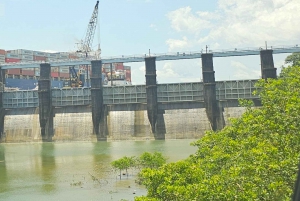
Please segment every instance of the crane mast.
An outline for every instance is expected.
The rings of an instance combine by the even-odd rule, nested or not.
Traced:
[[[86,34],[84,41],[81,40],[80,46],[79,47],[77,51],[78,52],[84,53],[86,58],[90,55],[87,54],[92,51],[92,47],[95,31],[97,25],[98,19],[98,10],[99,0],[98,0],[95,6],[91,17],[89,22]],[[70,76],[72,73],[72,79],[75,84],[73,85],[76,87],[84,86],[83,85],[84,81],[82,81],[80,80],[81,76],[79,77],[77,76],[75,71],[74,66],[71,68],[70,69]],[[86,86],[89,87],[89,68],[87,64],[86,67]],[[100,58],[101,50],[99,44],[98,49],[98,53],[97,58]]]
[[[87,57],[89,52],[93,51],[92,50],[92,45],[95,32],[96,26],[97,26],[98,16],[98,9],[99,1],[97,1],[96,5],[95,5],[93,13],[89,22],[86,34],[85,39],[83,43],[81,43],[81,46],[78,51],[79,52],[85,53],[86,58]]]

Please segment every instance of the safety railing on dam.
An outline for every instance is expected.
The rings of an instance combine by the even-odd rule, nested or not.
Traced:
[[[203,94],[203,88],[204,84],[201,82],[196,82],[194,83],[182,83],[162,84],[158,84],[157,90],[158,102],[165,103],[171,102],[200,101],[200,102],[204,100]],[[146,103],[146,85],[130,85],[126,86],[103,87],[103,99],[105,105],[119,104]],[[257,80],[234,80],[232,81],[220,81],[216,82],[216,95],[218,100],[256,99],[259,97],[253,95],[253,91],[258,89],[254,86]],[[91,94],[89,88],[71,88],[69,89],[52,89],[52,105],[58,107],[70,106],[87,105],[91,105]],[[38,107],[39,102],[38,99],[38,91],[28,90],[30,91],[18,91],[4,92],[3,97],[3,104],[4,108],[23,108]]]
[[[200,51],[190,52],[189,51],[185,52],[162,53],[160,54],[151,53],[151,55],[147,54],[129,55],[125,55],[110,57],[102,57],[102,63],[123,63],[140,62],[144,62],[146,57],[156,57],[156,61],[174,60],[187,59],[200,59],[202,54],[207,53],[203,50]],[[208,50],[207,54],[208,53],[212,53],[214,57],[225,57],[240,56],[259,55],[261,50],[263,50],[262,46],[256,48],[248,48],[236,49],[238,48],[223,50]],[[87,65],[90,65],[92,60],[97,59],[92,57],[88,59],[82,58],[78,59],[56,60],[52,60],[48,61],[52,67],[59,66]],[[31,62],[15,63],[0,63],[1,69],[26,68],[39,68],[41,61],[34,62],[30,61]],[[296,52],[300,52],[300,46],[297,45],[293,46],[277,46],[279,47],[274,46],[268,47],[269,50],[273,50],[273,54],[292,53]]]

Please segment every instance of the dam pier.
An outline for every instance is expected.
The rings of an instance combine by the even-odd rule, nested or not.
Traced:
[[[119,58],[96,60],[91,61],[85,60],[43,63],[5,65],[1,66],[0,84],[2,85],[0,93],[0,129],[2,142],[45,141],[88,140],[102,141],[111,140],[142,139],[162,139],[199,138],[207,130],[221,130],[227,124],[229,118],[240,116],[245,110],[238,105],[238,99],[248,99],[253,100],[256,106],[260,105],[259,97],[253,94],[257,80],[245,80],[215,81],[215,74],[213,62],[213,58],[221,53],[203,53],[194,55],[180,54],[164,57],[165,60],[184,59],[192,59],[197,58],[202,60],[202,70],[203,82],[163,84],[157,84],[156,77],[156,62],[163,59],[159,56],[146,56],[142,58]],[[101,68],[103,63],[116,62],[134,62],[145,62],[145,85],[109,86],[102,86]],[[50,77],[51,67],[58,65],[84,65],[91,65],[91,88],[72,88],[52,89]],[[3,74],[5,69],[18,68],[40,68],[39,91],[4,91],[5,78]],[[274,50],[268,49],[254,52],[260,55],[261,63],[261,75],[262,79],[276,78],[276,70],[273,59]],[[230,56],[244,56],[245,52],[236,52],[234,53],[226,53]],[[300,51],[290,49],[285,51],[276,49],[275,53],[284,53],[288,51]],[[253,55],[253,51],[248,54]]]

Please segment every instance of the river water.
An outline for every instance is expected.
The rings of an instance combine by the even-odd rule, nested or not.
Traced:
[[[135,196],[145,195],[146,191],[143,187],[135,183],[136,172],[130,169],[128,178],[124,175],[120,181],[118,176],[118,172],[114,172],[110,166],[110,162],[124,156],[138,156],[145,151],[152,152],[156,151],[162,152],[164,156],[168,157],[168,162],[173,162],[187,157],[195,152],[196,148],[189,145],[194,140],[167,140],[165,141],[129,141],[107,142],[81,142],[59,143],[37,143],[15,144],[0,144],[0,200],[24,201],[28,200],[85,200],[118,201],[122,199],[133,200]]]

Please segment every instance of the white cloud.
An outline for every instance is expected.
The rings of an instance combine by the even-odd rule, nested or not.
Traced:
[[[178,78],[179,76],[179,74],[178,73],[174,71],[173,66],[171,62],[166,62],[168,63],[165,63],[162,69],[163,70],[157,70],[157,75],[160,79],[171,78]]]
[[[157,65],[157,79],[159,83],[170,83],[189,82],[200,82],[202,74],[200,65],[201,61],[202,60],[198,59],[196,60],[184,60],[170,61],[158,62]]]
[[[181,50],[186,49],[190,46],[188,41],[187,37],[184,36],[182,40],[170,39],[169,38],[166,42],[167,45],[168,43],[169,48],[169,52],[171,52],[177,50]]]
[[[164,83],[168,83],[191,82],[200,82],[202,74],[201,71],[201,59],[197,59],[195,60],[186,60],[166,61],[162,61],[156,62],[156,68],[157,80],[159,84]],[[131,63],[127,65],[131,65],[132,72],[132,76],[133,84],[145,84],[145,65],[141,65],[138,63]]]
[[[265,0],[261,1],[253,0],[218,0],[218,8],[212,12],[192,11],[191,7],[186,7],[180,8],[167,14],[171,24],[171,27],[176,31],[184,35],[193,34],[197,41],[197,43],[191,42],[196,47],[205,47],[206,44],[212,46],[212,44],[217,44],[223,48],[241,47],[245,48],[250,46],[255,47],[263,46],[265,41],[268,41],[268,44],[273,45],[292,45],[299,42],[300,34],[300,29],[298,29],[300,16],[300,0]],[[175,50],[183,45],[176,46],[168,41],[178,41],[178,39],[167,39],[167,43],[170,49]],[[184,41],[188,45],[191,41]]]
[[[145,65],[140,66],[142,65],[139,63],[131,63],[126,65],[132,66],[131,67],[131,72],[132,80],[132,84],[145,84]]]
[[[236,43],[236,45],[241,46],[246,44],[253,45],[262,45],[264,41],[268,41],[272,43],[285,43],[298,40],[300,36],[300,30],[296,29],[300,15],[300,1],[296,0],[266,0],[262,1],[250,0],[233,0],[229,1],[225,0],[219,0],[219,7],[224,16],[224,20],[220,21],[220,25],[213,30],[214,35],[222,36],[230,43]]]
[[[237,80],[244,79],[248,79],[250,77],[254,79],[256,79],[260,78],[261,72],[256,70],[253,70],[242,63],[237,61],[231,61],[231,66],[235,69],[234,72],[234,79],[239,79]]]
[[[213,14],[208,12],[197,12],[197,16],[191,12],[191,8],[189,6],[187,7],[181,8],[174,11],[168,12],[167,16],[171,22],[171,26],[177,31],[199,32],[204,29],[206,29],[212,27],[212,26],[211,22],[206,19],[213,19]]]

